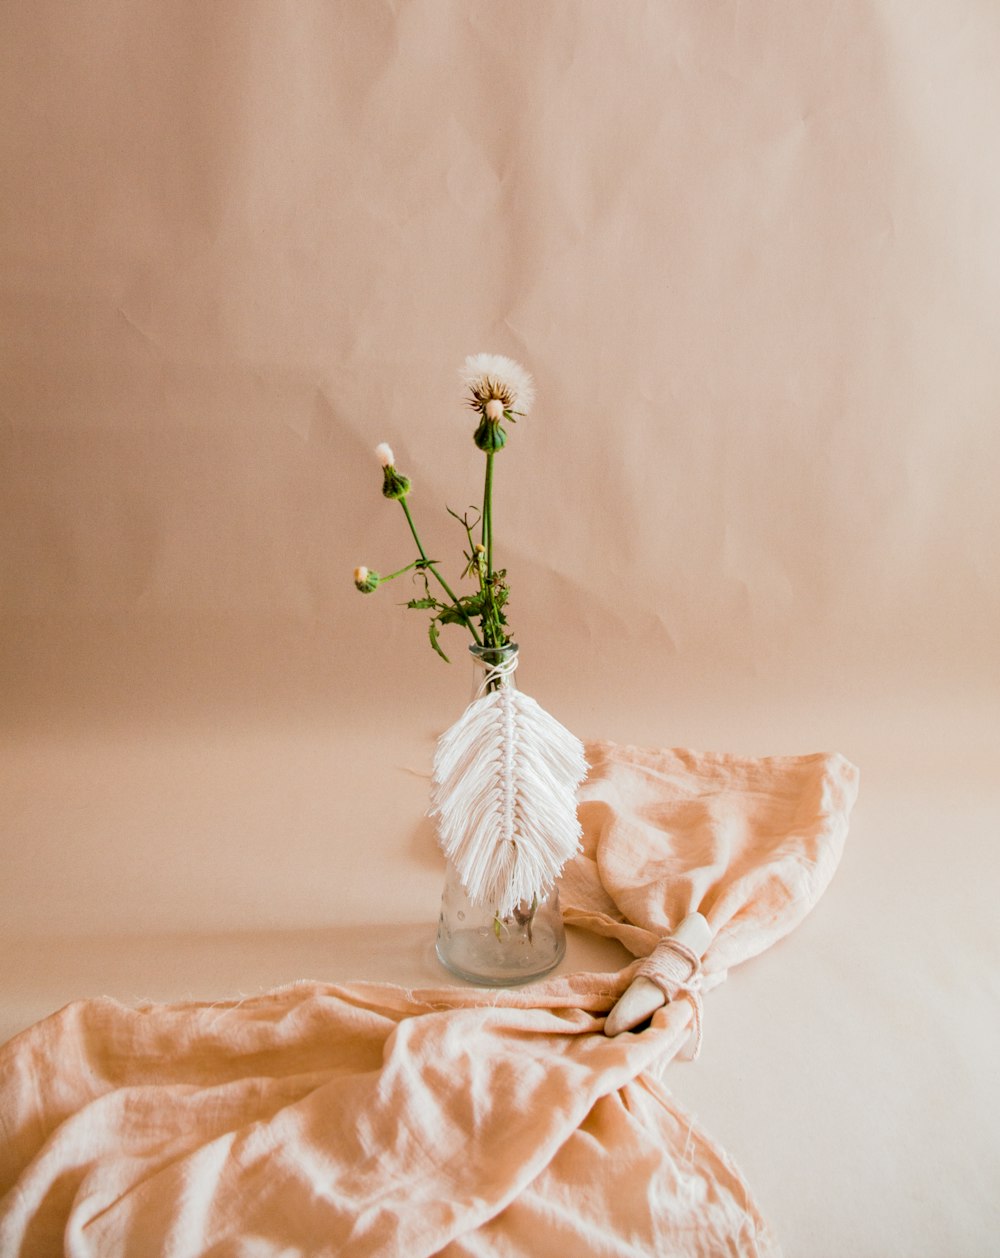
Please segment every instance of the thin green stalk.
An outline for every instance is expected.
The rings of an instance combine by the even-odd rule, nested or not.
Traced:
[[[494,451],[486,451],[486,471],[484,497],[484,525],[487,566],[487,580],[493,577],[493,523],[492,498]]]
[[[381,581],[384,582],[391,580],[415,568],[421,561],[417,560],[403,568],[393,573],[381,577]]]
[[[398,499],[405,515],[425,568],[432,572],[462,616],[477,645],[482,645],[482,641],[475,627],[462,607],[459,600],[434,565],[427,557],[417,532],[405,498]]]
[[[490,505],[489,499],[485,485],[484,486],[483,504],[481,515],[481,533],[480,542],[485,551],[487,543]],[[487,453],[487,460],[490,456]]]

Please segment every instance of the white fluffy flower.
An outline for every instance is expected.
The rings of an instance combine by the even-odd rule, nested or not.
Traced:
[[[534,402],[535,392],[531,375],[519,364],[505,356],[482,353],[468,357],[460,371],[461,380],[470,392],[470,406],[485,413],[485,409],[490,402],[496,400],[500,401],[504,409],[520,415],[528,415]]]
[[[391,448],[387,443],[383,442],[378,445],[375,449],[375,453],[379,461],[383,468],[395,465],[395,460],[393,452]]]

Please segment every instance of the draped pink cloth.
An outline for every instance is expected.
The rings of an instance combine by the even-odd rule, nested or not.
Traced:
[[[690,1031],[691,1006],[682,1000],[662,1008],[645,1029],[610,1039],[601,1034],[604,1017],[638,965],[614,974],[577,974],[507,991],[449,987],[408,992],[390,985],[299,983],[244,1001],[127,1007],[107,999],[78,1001],[0,1048],[0,1255],[44,1255],[324,1255],[474,1258],[538,1255],[774,1255],[777,1247],[733,1163],[677,1106],[649,1071],[680,1051]],[[566,920],[620,940],[641,957],[690,910],[701,909],[716,932],[704,964],[707,987],[790,931],[817,902],[838,864],[857,787],[857,771],[839,755],[751,760],[678,751],[648,751],[602,743],[587,748],[592,771],[582,791],[584,851],[563,876]]]

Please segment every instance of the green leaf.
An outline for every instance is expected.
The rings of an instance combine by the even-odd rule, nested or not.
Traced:
[[[429,637],[431,646],[441,657],[446,662],[450,662],[440,646],[438,638],[439,638],[437,619],[432,619],[429,624]]]
[[[482,614],[484,599],[482,592],[463,597],[461,604],[467,615],[470,617]]]
[[[437,600],[431,596],[424,598],[416,598],[409,601],[405,604],[408,608],[420,610],[430,609],[437,606]]]
[[[460,599],[458,605],[442,606],[438,618],[442,624],[464,624],[474,616],[481,614],[482,608],[482,594],[473,594]]]

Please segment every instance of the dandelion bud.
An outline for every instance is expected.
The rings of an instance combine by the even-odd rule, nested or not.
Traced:
[[[411,483],[408,478],[398,473],[393,465],[389,464],[384,467],[384,476],[382,492],[386,498],[399,500],[404,499],[410,491]]]
[[[411,483],[408,478],[399,474],[396,470],[394,454],[390,446],[384,442],[375,447],[375,453],[383,469],[384,477],[382,493],[386,498],[400,500],[406,497],[410,491]]]
[[[474,434],[474,442],[483,452],[494,453],[502,449],[507,441],[507,435],[505,429],[498,423],[484,418],[477,428]]]
[[[354,569],[354,584],[359,591],[366,594],[374,592],[379,586],[381,579],[378,573],[364,566],[360,566]]]

